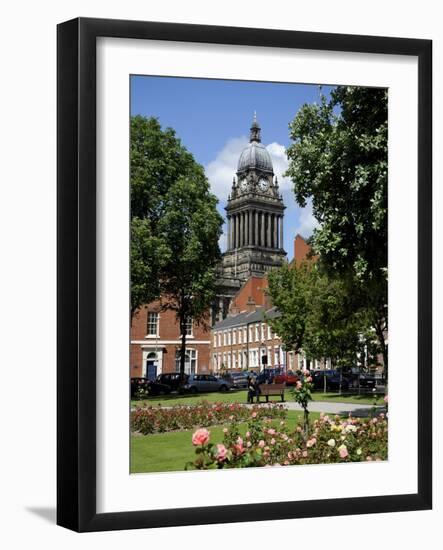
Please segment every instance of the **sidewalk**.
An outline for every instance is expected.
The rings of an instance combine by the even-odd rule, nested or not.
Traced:
[[[350,413],[354,416],[368,416],[371,411],[374,407],[368,404],[344,403],[317,401],[310,401],[308,408],[310,412],[320,412],[332,414],[345,415]],[[288,401],[284,403],[285,407],[291,410],[303,411],[302,407],[294,402]],[[385,411],[385,406],[378,406],[374,408],[378,414]],[[276,403],[278,401],[272,401]]]

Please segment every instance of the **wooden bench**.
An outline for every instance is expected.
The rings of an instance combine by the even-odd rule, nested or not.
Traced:
[[[284,392],[286,384],[284,383],[277,384],[276,382],[272,384],[261,384],[259,387],[259,393],[257,396],[257,402],[260,402],[260,398],[263,396],[266,397],[266,402],[269,403],[269,396],[275,395],[279,395],[281,397],[281,401],[284,402]]]

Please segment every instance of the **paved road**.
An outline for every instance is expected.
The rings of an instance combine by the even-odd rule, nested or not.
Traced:
[[[373,405],[364,404],[346,403],[310,401],[309,406],[309,412],[321,412],[340,415],[352,413],[353,416],[367,416],[373,408]],[[297,410],[301,411],[303,410],[301,406],[294,402],[286,402],[285,405],[289,410]],[[385,408],[384,406],[377,406],[376,409],[377,413],[383,412]]]

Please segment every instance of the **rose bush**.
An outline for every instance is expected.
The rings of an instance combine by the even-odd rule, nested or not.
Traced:
[[[252,415],[257,418],[269,417],[276,418],[286,418],[286,408],[279,404],[271,404],[249,407],[236,403],[211,403],[204,401],[199,404],[186,406],[180,405],[169,407],[154,407],[138,408],[131,412],[131,430],[145,435],[193,428],[198,426],[203,427],[247,421]]]
[[[296,403],[302,406],[304,414],[304,429],[306,435],[308,433],[309,425],[309,416],[308,405],[312,398],[311,393],[313,389],[313,381],[309,370],[305,369],[301,372],[301,376],[292,391]]]
[[[241,435],[238,425],[234,423],[224,430],[224,439],[222,443],[214,443],[210,441],[210,432],[206,431],[204,442],[196,445],[196,457],[194,461],[186,464],[185,469],[237,468],[265,466],[277,466],[347,462],[377,461],[386,460],[388,453],[388,422],[384,413],[370,419],[348,418],[344,420],[337,416],[320,415],[320,419],[313,422],[308,438],[302,426],[298,424],[293,430],[289,429],[285,420],[277,421],[268,417],[256,415],[250,417],[245,435]]]

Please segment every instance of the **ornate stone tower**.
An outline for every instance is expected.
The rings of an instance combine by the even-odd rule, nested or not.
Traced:
[[[237,286],[252,276],[263,276],[266,272],[281,266],[286,256],[283,246],[283,217],[285,208],[274,172],[270,154],[261,142],[261,129],[255,115],[250,131],[250,143],[241,153],[226,208],[228,227],[227,251],[223,254],[222,269],[222,277],[226,284],[230,280]]]

